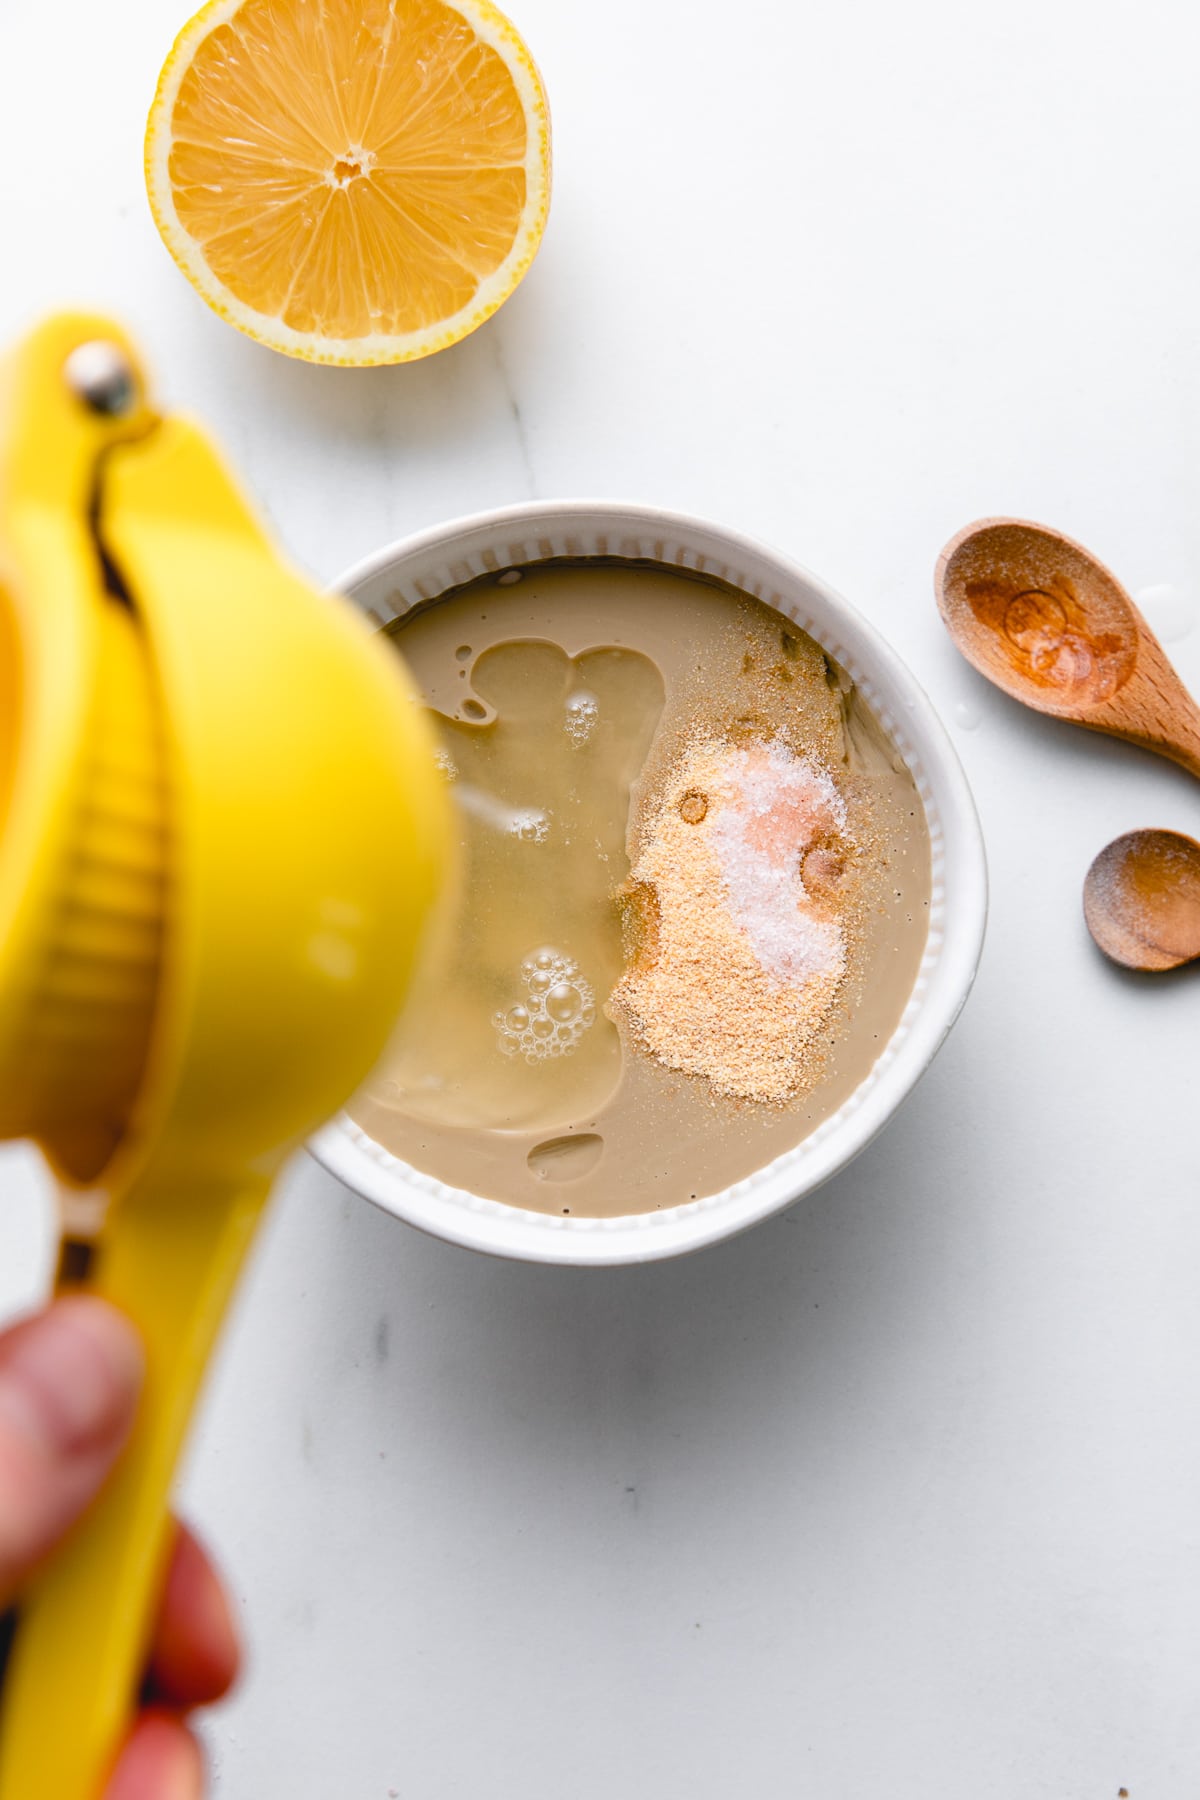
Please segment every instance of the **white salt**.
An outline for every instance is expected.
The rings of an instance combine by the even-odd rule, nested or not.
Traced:
[[[823,834],[846,829],[845,806],[830,777],[777,740],[769,745],[730,751],[726,765],[734,800],[721,806],[711,823],[711,840],[716,850],[728,907],[764,970],[786,985],[801,986],[815,975],[841,974],[845,963],[844,939],[839,925],[810,911],[800,870],[804,852]]]

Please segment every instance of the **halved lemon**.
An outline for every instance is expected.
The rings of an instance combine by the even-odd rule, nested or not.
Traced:
[[[172,256],[203,297],[224,319],[276,350],[308,360],[358,366],[417,359],[460,340],[490,316],[514,290],[536,254],[548,212],[551,134],[545,93],[535,64],[514,27],[486,0],[212,0],[181,32],[160,78],[146,133],[146,179],[153,216]]]

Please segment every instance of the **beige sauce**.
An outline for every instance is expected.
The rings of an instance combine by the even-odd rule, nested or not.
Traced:
[[[396,1156],[453,1185],[544,1213],[604,1216],[665,1208],[722,1189],[795,1145],[850,1095],[887,1041],[910,994],[925,942],[931,876],[924,814],[909,772],[844,674],[805,635],[770,608],[715,583],[657,568],[598,562],[539,566],[473,584],[389,626],[430,706],[458,815],[464,879],[390,1052],[349,1110],[358,1123]],[[816,930],[836,930],[845,954],[785,1076],[789,1099],[755,1100],[728,1091],[766,1027],[747,980],[727,998],[691,989],[686,969],[692,922],[661,911],[678,903],[661,862],[675,842],[695,846],[719,824],[687,775],[713,768],[713,744],[758,767],[796,758],[840,798],[837,828],[806,854],[806,899]],[[707,1060],[692,1040],[712,1001],[715,1043]],[[656,961],[646,936],[649,912],[655,940],[676,945],[677,969]],[[686,1055],[668,1031],[675,1017],[692,1017]],[[714,876],[688,904],[721,886]]]

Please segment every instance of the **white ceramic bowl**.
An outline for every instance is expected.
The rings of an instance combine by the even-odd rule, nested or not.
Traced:
[[[903,755],[914,777],[927,814],[933,861],[928,941],[912,995],[889,1042],[845,1104],[793,1149],[724,1191],[664,1211],[606,1219],[549,1216],[518,1209],[444,1184],[395,1158],[344,1115],[324,1129],[310,1146],[318,1160],[344,1183],[392,1214],[449,1241],[502,1256],[546,1263],[616,1265],[675,1256],[728,1237],[785,1208],[842,1169],[881,1129],[927,1068],[964,1004],[977,967],[986,919],[987,885],[983,844],[973,801],[957,757],[925,693],[886,643],[845,601],[795,563],[729,530],[659,509],[605,502],[537,502],[450,522],[387,548],[350,571],[340,585],[380,626],[414,606],[485,573],[557,557],[620,556],[707,572],[767,603],[802,627],[848,671]]]

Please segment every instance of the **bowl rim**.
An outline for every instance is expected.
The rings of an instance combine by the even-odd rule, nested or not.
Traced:
[[[365,602],[364,589],[399,570],[415,590],[393,614],[490,569],[551,559],[553,542],[616,540],[616,547],[565,554],[629,556],[628,545],[652,538],[663,566],[744,576],[736,585],[793,618],[848,670],[910,766],[926,811],[934,862],[929,934],[920,971],[900,1022],[874,1063],[842,1106],[790,1151],[720,1193],[659,1211],[599,1220],[538,1214],[452,1188],[400,1161],[343,1114],[316,1133],[307,1148],[328,1172],[387,1212],[449,1242],[510,1259],[573,1266],[616,1266],[680,1256],[732,1236],[793,1205],[847,1166],[870,1143],[916,1086],[960,1014],[978,970],[987,918],[987,861],[976,807],[956,750],[925,690],[879,631],[839,593],[785,553],[721,524],[674,509],[618,500],[531,500],[454,519],[398,539],[355,563],[334,586],[381,623],[387,622]],[[495,547],[515,531],[519,558]],[[796,596],[813,603],[820,622],[799,608]],[[531,531],[542,554],[525,555]],[[667,559],[669,539],[680,554]],[[436,576],[421,572],[433,559]]]

